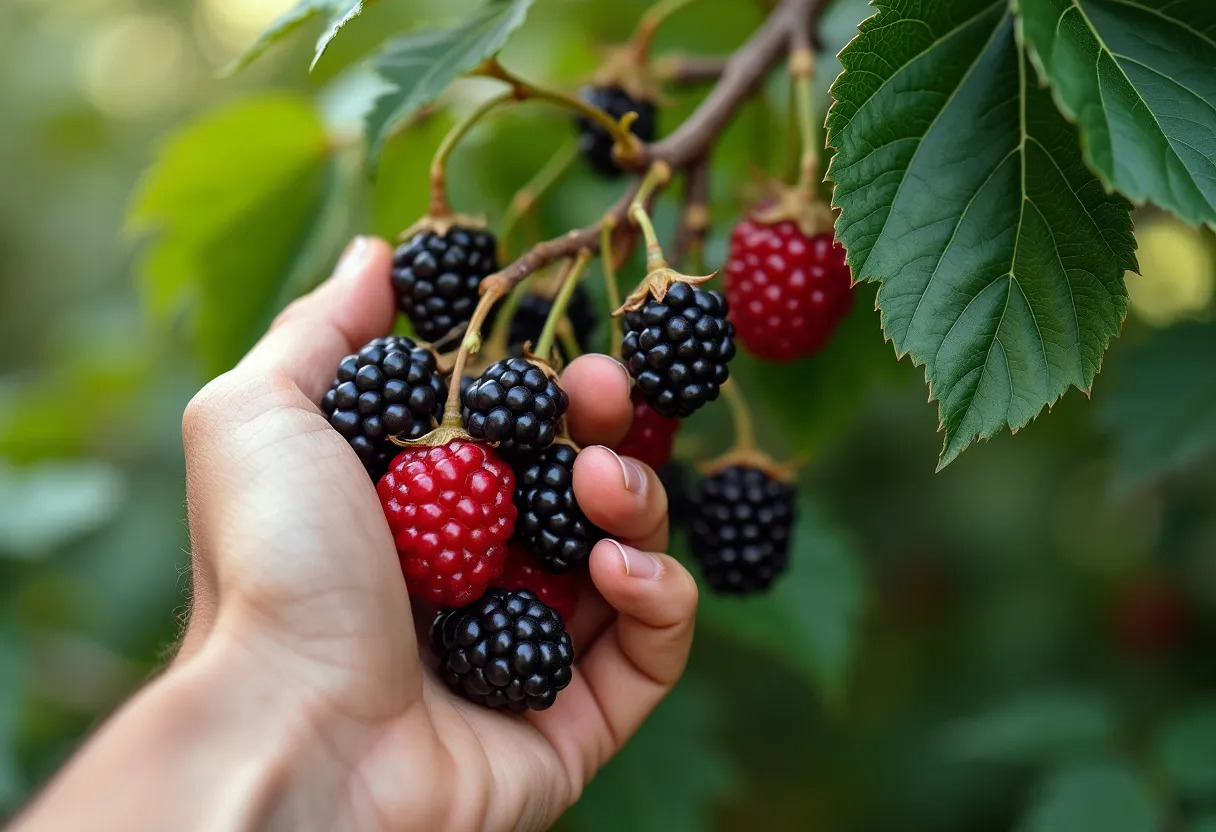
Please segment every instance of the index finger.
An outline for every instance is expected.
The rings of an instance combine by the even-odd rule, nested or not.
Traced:
[[[588,354],[578,358],[567,367],[561,377],[561,385],[570,397],[570,405],[566,416],[573,438],[582,445],[599,444],[613,446],[624,437],[631,425],[633,409],[630,399],[631,380],[624,366],[611,357],[600,354]]]

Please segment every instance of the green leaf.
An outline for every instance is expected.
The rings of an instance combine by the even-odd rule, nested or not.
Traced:
[[[1161,828],[1159,812],[1145,783],[1124,766],[1113,763],[1089,763],[1067,767],[1052,774],[1040,788],[1019,828],[1019,832],[1156,832]]]
[[[10,467],[0,463],[0,556],[32,559],[47,555],[74,539],[98,528],[112,518],[124,501],[126,490],[122,474],[109,463],[81,460],[66,462],[48,462],[20,468]]]
[[[1064,112],[1079,125],[1087,161],[1107,185],[1139,203],[1150,201],[1193,223],[1216,224],[1216,58],[1216,3],[1204,0],[1018,0],[1021,34],[1040,73],[1050,84]]]
[[[1127,305],[1122,273],[1136,266],[1128,202],[1108,194],[1083,163],[1075,130],[1060,116],[1047,92],[1038,88],[1015,39],[1007,0],[887,0],[840,56],[845,70],[833,86],[834,103],[827,120],[829,144],[838,150],[828,173],[835,183],[834,201],[842,210],[836,226],[856,279],[882,283],[878,296],[884,328],[898,352],[925,366],[932,399],[938,401],[945,441],[939,467],[947,465],[976,438],[989,438],[1004,427],[1019,430],[1072,386],[1089,390],[1111,337],[1118,333]]]
[[[1128,485],[1160,473],[1186,468],[1208,457],[1216,447],[1216,369],[1211,361],[1216,352],[1216,325],[1184,324],[1154,334],[1150,340],[1120,356],[1121,361],[1098,403],[1098,419],[1114,439],[1114,474],[1121,485]]]
[[[342,27],[363,12],[364,0],[301,0],[296,5],[284,13],[270,25],[246,51],[224,70],[224,74],[230,74],[243,69],[259,57],[274,43],[288,36],[316,17],[324,16],[326,20],[325,29],[317,40],[313,59],[310,65],[310,71],[314,68]]]
[[[850,540],[826,520],[820,508],[805,497],[799,501],[789,570],[767,594],[743,599],[702,593],[699,613],[700,623],[720,637],[766,655],[789,668],[832,704],[840,699],[852,666],[860,621],[867,600],[861,562]]]
[[[188,312],[199,348],[212,374],[228,370],[255,340],[284,300],[285,289],[299,282],[301,266],[312,264],[306,256],[319,228],[325,227],[335,171],[330,144],[316,112],[307,100],[289,95],[262,95],[232,104],[187,126],[171,137],[143,181],[128,219],[131,230],[154,237],[141,257],[140,276],[152,320],[163,323],[182,312]]]
[[[717,735],[724,716],[710,692],[685,680],[664,700],[623,750],[595,777],[577,804],[564,816],[564,825],[582,832],[616,832],[625,828],[637,832],[694,832],[707,828],[715,802],[728,796],[741,777]]]
[[[1036,762],[1089,751],[1110,744],[1114,731],[1114,721],[1106,703],[1094,697],[1075,693],[1041,691],[1021,696],[979,716],[957,721],[948,727],[943,737],[945,749],[951,757],[962,760],[993,760],[1011,762]]]
[[[1216,815],[1211,815],[1190,822],[1186,827],[1186,832],[1216,832]]]
[[[385,142],[394,127],[418,109],[432,102],[458,78],[497,53],[506,43],[511,33],[523,23],[533,0],[511,0],[492,3],[476,12],[458,27],[444,30],[428,30],[394,40],[387,44],[378,59],[377,70],[390,87],[377,100],[366,119],[367,161],[369,172],[373,172]]]
[[[17,737],[19,731],[23,692],[22,677],[22,651],[11,610],[2,610],[0,614],[0,814],[15,812],[26,795],[24,780],[15,752]]]
[[[1216,705],[1209,705],[1203,708],[1176,718],[1166,723],[1158,740],[1158,758],[1161,769],[1177,789],[1185,794],[1202,796],[1216,794]]]

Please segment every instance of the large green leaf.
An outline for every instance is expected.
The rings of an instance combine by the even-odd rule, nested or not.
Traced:
[[[625,828],[637,832],[694,832],[707,828],[714,803],[728,795],[740,777],[717,735],[724,716],[711,692],[685,680],[674,690],[623,749],[590,784],[578,803],[565,815],[563,826],[586,832],[616,832]]]
[[[1216,370],[1211,357],[1216,354],[1216,325],[1185,324],[1154,334],[1151,340],[1128,351],[1098,402],[1098,418],[1114,439],[1114,473],[1123,486],[1146,477],[1196,464],[1216,450]]]
[[[324,226],[335,173],[330,143],[312,105],[304,99],[285,95],[265,95],[240,101],[183,128],[168,141],[141,186],[128,220],[131,230],[155,237],[143,255],[140,272],[149,312],[157,322],[188,310],[200,351],[212,373],[228,369],[254,341],[283,300],[284,289],[299,282],[301,265],[311,266],[314,239]]]
[[[377,70],[390,87],[378,99],[366,117],[367,162],[369,169],[374,171],[381,150],[393,128],[416,110],[434,101],[455,80],[497,53],[505,44],[511,33],[523,23],[533,0],[500,0],[479,10],[456,28],[441,30],[428,30],[396,39],[387,44],[378,59]]]
[[[1128,203],[1108,194],[1082,161],[1076,132],[1057,111],[1048,92],[1038,88],[1014,37],[1014,23],[1005,0],[887,0],[841,56],[845,70],[833,86],[834,103],[827,119],[829,144],[838,150],[830,169],[840,213],[836,232],[848,250],[855,279],[882,283],[878,296],[884,328],[898,352],[923,365],[946,434],[940,465],[946,465],[976,438],[989,438],[1005,426],[1018,430],[1072,386],[1089,390],[1110,338],[1118,332],[1127,307],[1122,273],[1136,266]]]
[[[865,605],[866,587],[860,561],[851,541],[825,518],[820,508],[805,497],[799,501],[789,569],[767,594],[743,598],[702,593],[699,615],[699,623],[722,638],[771,656],[820,692],[828,702],[836,702],[842,694],[852,666],[861,616]]]
[[[6,608],[0,611],[0,816],[15,811],[25,795],[25,787],[16,754],[17,735],[20,728],[23,690],[22,677],[22,652],[12,611]],[[5,597],[4,602],[7,607],[9,599]]]
[[[77,460],[58,462],[46,462],[21,468],[11,467],[0,462],[0,557],[34,558],[50,554],[62,545],[103,525],[115,515],[126,495],[126,484],[121,472],[112,465],[100,461]]]
[[[1040,73],[1049,81],[1062,108],[1080,127],[1087,161],[1109,186],[1138,202],[1151,201],[1191,222],[1216,224],[1216,3],[1206,0],[1018,0],[1021,34]]]
[[[324,17],[326,21],[325,28],[317,40],[310,70],[315,67],[340,29],[362,12],[364,4],[363,0],[301,0],[296,5],[281,15],[258,38],[225,72],[229,73],[239,71],[257,58],[273,44],[293,33],[306,23],[317,17]]]
[[[1160,828],[1159,812],[1145,783],[1124,766],[1112,763],[1088,763],[1068,767],[1054,773],[1039,789],[1033,802],[1019,827],[1019,832],[1157,832]]]
[[[1216,795],[1216,705],[1209,706],[1173,719],[1164,726],[1158,741],[1158,757],[1160,768],[1179,791],[1200,797]]]
[[[1063,692],[1041,691],[1023,695],[981,715],[957,721],[948,726],[943,737],[945,750],[952,757],[963,760],[995,760],[1011,762],[1031,762],[1088,752],[1107,745],[1113,738],[1114,721],[1106,703],[1095,696]]]

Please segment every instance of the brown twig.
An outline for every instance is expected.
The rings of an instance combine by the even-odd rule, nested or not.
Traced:
[[[708,154],[689,165],[686,173],[682,219],[673,250],[673,262],[684,264],[689,261],[688,268],[697,274],[703,271],[702,255],[705,241],[711,223],[709,181],[709,158]]]
[[[716,81],[720,78],[728,62],[727,57],[704,56],[680,53],[675,53],[657,57],[652,63],[654,75],[660,81],[676,85],[694,85]]]

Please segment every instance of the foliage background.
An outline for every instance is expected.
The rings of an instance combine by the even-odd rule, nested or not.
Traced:
[[[856,309],[825,354],[787,369],[739,363],[773,450],[806,455],[795,571],[770,598],[741,602],[706,598],[689,678],[562,824],[569,829],[1216,829],[1216,365],[1211,297],[1216,258],[1212,237],[1150,213],[1137,215],[1143,276],[1128,276],[1133,309],[1088,402],[1074,393],[1019,435],[981,444],[936,476],[935,408],[926,403],[923,375],[883,343],[869,288],[858,288]],[[179,421],[188,396],[241,353],[279,304],[321,277],[353,230],[392,236],[424,210],[428,157],[452,117],[444,108],[392,140],[374,186],[358,177],[358,115],[374,90],[362,59],[391,32],[453,18],[473,2],[378,3],[351,25],[309,77],[310,37],[303,35],[231,80],[215,76],[289,2],[268,0],[12,0],[0,6],[0,511],[0,815],[15,810],[113,706],[153,672],[176,637],[189,579]],[[531,104],[477,131],[458,153],[452,188],[457,207],[498,218],[514,192],[570,135],[564,116]],[[541,0],[503,59],[527,75],[575,84],[595,67],[595,45],[624,39],[644,5],[640,0]],[[775,77],[761,100],[747,108],[714,157],[717,223],[707,259],[718,266],[744,187],[756,170],[782,168],[785,87]],[[726,52],[760,19],[763,3],[702,0],[661,32],[658,47]],[[547,236],[594,218],[620,187],[574,171],[542,204],[536,224]],[[837,70],[830,59],[870,11],[861,0],[837,0],[823,26],[822,91]],[[718,408],[696,419],[680,440],[685,458],[708,457],[726,444],[725,415]],[[161,147],[172,148],[154,181],[192,187],[139,187]],[[673,93],[669,127],[697,101],[696,90]],[[465,109],[473,84],[447,100]],[[671,200],[659,223],[672,226]]]

